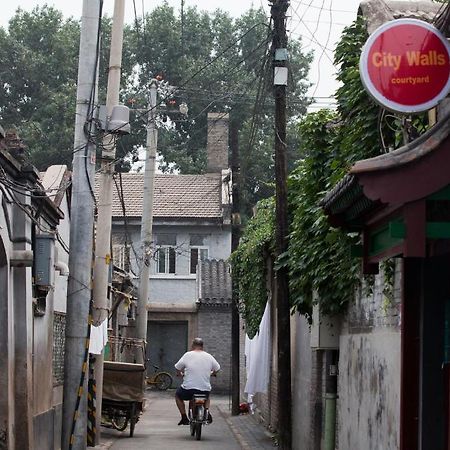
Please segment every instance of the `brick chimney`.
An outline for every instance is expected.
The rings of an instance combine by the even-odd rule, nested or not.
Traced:
[[[229,115],[225,113],[208,113],[207,120],[208,129],[207,134],[207,173],[221,173],[221,171],[229,168],[228,159],[228,131]]]

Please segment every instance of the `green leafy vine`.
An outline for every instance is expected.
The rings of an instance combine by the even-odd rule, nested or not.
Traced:
[[[247,333],[251,338],[257,333],[267,300],[267,259],[273,253],[275,224],[274,215],[274,202],[272,198],[258,202],[255,215],[248,223],[237,250],[231,256],[233,275],[237,277],[240,303],[240,311],[245,320]]]
[[[307,115],[299,124],[300,151],[301,159],[289,177],[288,183],[290,224],[289,247],[287,253],[276,262],[276,266],[287,265],[289,272],[292,309],[310,317],[313,303],[313,292],[317,292],[322,312],[332,315],[343,311],[361,283],[360,260],[350,255],[350,245],[360,242],[359,236],[331,227],[320,205],[320,199],[347,173],[349,168],[355,161],[377,155],[385,145],[396,147],[397,129],[389,126],[381,120],[381,110],[369,97],[362,85],[359,74],[359,60],[361,49],[367,38],[366,25],[360,16],[353,24],[345,29],[335,54],[335,64],[339,66],[338,79],[343,83],[336,93],[338,106],[337,112],[323,110]],[[249,223],[238,249],[232,256],[233,269],[238,276],[242,311],[251,335],[256,332],[267,300],[266,271],[267,256],[273,254],[274,230],[274,199],[258,204],[258,213]],[[368,293],[373,293],[374,277],[364,277],[363,288]],[[391,266],[387,265],[385,277],[387,282],[385,295],[390,298],[392,289],[389,283],[391,276]]]

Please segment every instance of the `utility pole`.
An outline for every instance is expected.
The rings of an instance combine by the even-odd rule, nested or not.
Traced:
[[[152,236],[153,214],[154,190],[155,166],[158,133],[155,120],[156,118],[157,90],[158,84],[156,79],[152,79],[150,86],[150,96],[147,128],[146,151],[143,198],[143,206],[141,226],[141,237],[142,267],[140,271],[138,295],[138,300],[136,324],[137,330],[137,338],[146,341],[147,337],[147,331],[148,313],[147,308],[148,300],[149,284],[150,266],[152,259]],[[143,351],[142,354],[138,353],[137,358],[137,363],[144,363],[146,356]]]
[[[94,326],[100,326],[108,317],[109,306],[108,295],[109,272],[112,257],[110,253],[111,243],[113,177],[115,166],[114,162],[116,151],[116,136],[111,133],[103,138],[98,209],[94,270],[93,301],[92,317]],[[124,16],[125,0],[115,0],[112,27],[106,105],[106,125],[111,118],[113,107],[119,104],[119,97],[123,40]],[[100,439],[103,380],[103,365],[104,357],[103,350],[101,354],[95,356],[94,374],[96,382],[96,444]]]
[[[95,147],[89,141],[84,129],[92,115],[96,98],[96,88],[101,10],[101,0],[83,0],[83,8],[81,26],[74,143],[72,178],[71,221],[69,267],[70,273],[68,287],[65,339],[63,412],[62,425],[62,450],[85,450],[87,443],[87,363],[88,355],[87,344],[91,295],[94,210],[94,195],[92,189],[95,170]]]
[[[287,177],[286,146],[286,89],[288,76],[287,59],[286,12],[289,4],[287,0],[272,0],[271,13],[274,26],[272,46],[272,51],[274,58],[275,135],[276,209],[276,255],[279,256],[287,251],[288,247]],[[288,277],[287,267],[283,266],[276,271],[277,332],[278,342],[278,416],[280,443],[280,450],[291,450],[291,432],[292,428],[291,407],[291,369],[290,346],[290,307]]]
[[[238,307],[239,303],[239,290],[237,277],[232,272],[232,327],[231,331],[232,375],[232,415],[239,415],[240,395],[240,319]],[[241,228],[240,205],[240,188],[241,184],[238,133],[237,121],[232,121],[230,138],[231,156],[232,180],[232,240],[231,249],[233,253],[238,248],[239,244]]]

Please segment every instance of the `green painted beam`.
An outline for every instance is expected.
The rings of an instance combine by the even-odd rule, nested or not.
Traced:
[[[427,200],[450,200],[450,185],[449,185],[440,190],[441,191],[436,192],[428,197],[427,196]]]
[[[426,234],[427,238],[434,239],[450,239],[450,222],[427,222],[426,227]]]
[[[370,238],[369,252],[369,256],[374,256],[402,243],[404,238],[396,236],[391,235],[391,222],[379,229],[371,233]],[[394,226],[394,230],[397,231],[396,226]]]
[[[393,222],[389,222],[389,231],[391,238],[397,238],[402,239],[406,237],[406,227],[404,223],[399,221],[391,221]]]

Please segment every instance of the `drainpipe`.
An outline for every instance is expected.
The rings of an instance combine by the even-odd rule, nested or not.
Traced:
[[[326,353],[326,391],[324,399],[325,401],[325,413],[324,436],[324,450],[335,450],[336,424],[336,413],[337,391],[337,372],[338,350],[328,350]]]

